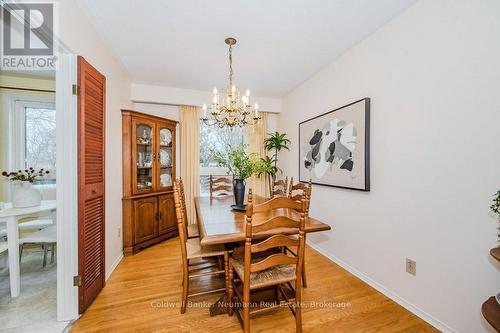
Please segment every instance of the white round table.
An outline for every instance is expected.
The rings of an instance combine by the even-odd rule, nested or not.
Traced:
[[[20,293],[20,274],[19,251],[19,234],[18,223],[19,219],[30,216],[37,215],[43,212],[47,212],[56,210],[56,200],[48,200],[46,201],[42,201],[40,206],[24,208],[12,208],[12,205],[7,203],[5,209],[0,210],[0,223],[6,223],[7,225],[8,250],[9,266],[10,281],[11,297],[18,297]]]

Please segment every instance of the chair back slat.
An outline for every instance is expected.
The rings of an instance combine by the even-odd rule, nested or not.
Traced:
[[[276,266],[281,265],[298,264],[298,257],[294,256],[290,256],[280,253],[276,253],[278,254],[273,254],[258,262],[250,264],[250,272],[256,272],[264,270]]]
[[[220,196],[225,196],[232,195],[233,191],[233,180],[227,177],[220,177],[214,178],[214,176],[210,174],[209,188],[210,198]]]
[[[299,240],[285,235],[278,234],[268,238],[261,242],[251,245],[251,252],[254,253],[262,252],[271,249],[278,247],[297,247],[299,244]]]
[[[225,177],[220,177],[216,178],[212,178],[212,184],[225,183],[230,184],[232,183],[232,179]]]
[[[212,192],[216,192],[220,191],[231,192],[232,190],[232,186],[226,185],[219,185],[214,187],[213,186]],[[222,193],[225,195],[232,194],[230,193]]]
[[[297,229],[297,233],[300,226],[300,221],[294,219],[287,216],[283,216],[275,216],[269,219],[262,223],[258,224],[252,225],[252,232],[253,234],[261,232],[268,231],[273,229],[286,228],[293,228]]]
[[[253,213],[258,213],[267,211],[280,208],[284,208],[296,210],[301,210],[301,203],[297,201],[292,200],[287,197],[283,197],[277,196],[259,205],[253,205],[252,210],[253,208]]]

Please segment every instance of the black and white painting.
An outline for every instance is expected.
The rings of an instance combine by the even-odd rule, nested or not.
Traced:
[[[305,121],[299,124],[299,141],[300,145],[299,152],[299,175],[300,181],[307,182],[310,178],[316,184],[366,191],[370,191],[369,166],[369,146],[370,98],[363,99]]]

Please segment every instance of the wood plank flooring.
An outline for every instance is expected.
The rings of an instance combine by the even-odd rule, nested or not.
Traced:
[[[145,250],[134,256],[124,258],[114,272],[101,293],[87,311],[74,325],[70,332],[242,332],[237,317],[224,315],[209,317],[209,309],[202,305],[213,303],[221,295],[210,295],[192,299],[193,307],[189,307],[184,315],[180,315],[181,286],[182,276],[179,239],[175,238]],[[354,332],[398,332],[405,333],[439,331],[312,249],[308,247],[306,253],[308,281],[309,287],[304,289],[303,300],[308,307],[303,309],[303,332],[349,333]],[[253,318],[251,324],[252,332],[295,332],[294,318],[288,309],[279,309],[270,313]],[[194,288],[200,288],[213,282],[206,279]]]

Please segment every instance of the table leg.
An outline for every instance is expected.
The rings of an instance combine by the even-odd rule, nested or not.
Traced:
[[[6,219],[7,225],[8,249],[9,263],[10,285],[12,299],[13,298],[18,297],[20,293],[20,274],[19,251],[19,231],[16,217],[10,217]]]

